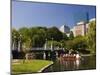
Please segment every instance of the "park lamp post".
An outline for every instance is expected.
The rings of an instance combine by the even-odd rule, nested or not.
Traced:
[[[47,37],[46,40],[44,48],[46,51],[47,47]]]
[[[45,50],[47,49],[47,37],[46,40],[44,47],[44,50]],[[45,51],[43,52],[43,59],[46,59],[46,55]]]
[[[51,47],[51,51],[53,51],[53,39],[52,37]]]

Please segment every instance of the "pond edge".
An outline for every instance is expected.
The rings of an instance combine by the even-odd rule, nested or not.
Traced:
[[[45,66],[37,72],[39,72],[39,73],[43,71],[45,69],[53,64],[55,62],[52,61],[51,63]]]

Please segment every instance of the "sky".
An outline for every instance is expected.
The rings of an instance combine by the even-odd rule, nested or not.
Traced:
[[[83,5],[79,5],[65,4],[49,3],[44,3],[32,2],[16,1],[12,1],[12,27],[18,29],[22,27],[35,27],[39,26],[46,27],[50,27],[55,26],[59,28],[63,25],[66,25],[70,27],[71,29],[75,24],[76,26],[76,17],[80,19],[84,18],[84,16],[86,20],[86,13],[88,13],[89,17],[89,19],[97,17],[96,16],[96,8],[95,6]],[[81,17],[78,17],[79,16]]]

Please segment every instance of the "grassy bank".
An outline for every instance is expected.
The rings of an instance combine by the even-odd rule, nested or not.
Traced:
[[[12,65],[12,74],[16,74],[27,73],[31,73],[38,72],[43,68],[48,65],[52,63],[52,61],[42,60],[26,60],[23,64],[23,60],[18,60],[17,62],[13,62]]]

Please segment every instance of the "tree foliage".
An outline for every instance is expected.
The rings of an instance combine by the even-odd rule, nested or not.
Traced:
[[[74,35],[72,31],[70,31],[69,39],[70,37],[71,41],[74,37]]]
[[[91,53],[95,53],[96,51],[96,21],[93,21],[89,23],[89,27],[87,37],[87,43],[89,48],[91,52]]]
[[[48,28],[47,33],[46,37],[47,35],[47,39],[51,40],[52,38],[57,41],[58,41],[62,40],[63,36],[63,34],[57,29],[59,28],[53,27],[52,28]]]
[[[12,32],[12,47],[14,43],[16,49],[18,46],[19,36],[19,32],[15,29],[13,27]]]
[[[31,37],[32,43],[32,47],[43,47],[44,43],[45,43],[46,35],[46,28],[38,27],[36,28],[31,28]]]
[[[65,43],[66,47],[66,48],[75,50],[82,49],[86,49],[87,47],[86,39],[84,35],[84,37],[82,36],[78,36],[76,37],[72,40],[70,40],[66,41],[66,45]]]
[[[22,37],[22,42],[27,42],[28,39],[30,39],[30,33],[28,28],[24,27],[22,28],[21,29],[20,27],[19,32]]]
[[[61,48],[61,42],[55,41],[47,41],[47,47],[50,48],[51,47],[51,43],[55,48]]]

